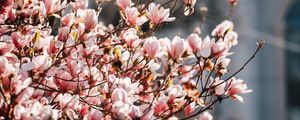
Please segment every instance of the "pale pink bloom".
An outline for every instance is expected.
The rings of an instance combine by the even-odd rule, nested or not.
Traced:
[[[113,105],[111,110],[113,114],[116,118],[123,119],[127,119],[129,118],[129,114],[132,110],[132,107],[128,104],[124,103],[121,101],[116,101]]]
[[[167,105],[166,101],[160,99],[167,99],[165,98],[159,98],[158,103],[154,106],[153,111],[154,109],[154,114],[156,115],[160,115],[168,109],[169,109],[168,104]],[[165,115],[167,113],[166,111]]]
[[[168,120],[180,120],[175,116],[171,116],[173,117],[168,118]]]
[[[213,117],[209,112],[205,111],[206,112],[203,112],[200,116],[198,120],[213,120]]]
[[[131,48],[137,47],[140,42],[139,37],[137,34],[137,30],[133,28],[130,28],[130,29],[123,31],[122,32],[120,36],[122,39],[123,40],[125,41],[126,45],[127,45]]]
[[[232,30],[233,28],[233,23],[230,21],[226,20],[224,21],[220,24],[216,26],[216,27],[212,32],[212,36],[224,37],[225,33],[229,30]]]
[[[220,80],[220,78],[218,77],[214,79],[216,80],[213,81],[213,86],[216,86],[215,88],[215,94],[218,96],[220,96],[224,94],[225,93],[225,89],[226,83],[225,84],[224,80]],[[217,86],[215,85],[219,85]]]
[[[16,18],[16,10],[14,9],[12,7],[8,13],[8,17],[10,21],[14,21]]]
[[[227,68],[227,67],[229,64],[231,60],[228,58],[224,57],[220,57],[219,59],[218,57],[217,64],[217,65],[222,67],[223,68]]]
[[[190,116],[194,110],[195,108],[195,102],[190,103],[188,106],[185,107],[184,112],[185,117],[186,116]]]
[[[184,0],[184,3],[186,6],[184,10],[184,13],[186,16],[191,15],[194,11],[194,7],[196,3],[197,0]]]
[[[55,73],[52,73],[51,76],[55,76],[56,78],[54,80],[54,84],[55,82],[54,86],[63,91],[69,91],[67,90],[75,91],[77,88],[77,82],[71,81],[68,80],[72,80],[72,77],[70,73],[65,71],[64,69],[60,70],[54,69],[56,70]],[[69,81],[66,81],[67,80]]]
[[[42,48],[47,50],[48,49],[50,48],[51,41],[53,40],[53,36],[46,36],[45,38],[38,40],[36,44],[36,48],[41,49],[42,49]]]
[[[125,19],[127,24],[130,25],[139,25],[139,26],[143,24],[147,21],[147,18],[145,16],[141,16],[137,8],[135,7],[130,7],[132,8],[127,7],[124,14],[125,14],[124,19]]]
[[[157,56],[160,51],[160,43],[157,39],[156,37],[150,37],[146,39],[143,45],[144,52],[151,58],[153,59],[157,57]]]
[[[198,56],[207,57],[209,57],[211,54],[211,47],[213,46],[214,42],[214,40],[212,40],[207,36],[202,42],[200,48],[197,53]]]
[[[99,120],[103,118],[103,115],[101,111],[94,109],[92,109],[86,116],[87,120]]]
[[[19,49],[23,47],[28,43],[31,41],[31,37],[27,36],[23,36],[21,33],[17,32],[13,32],[11,35],[12,42],[17,49]]]
[[[0,55],[3,55],[12,51],[14,47],[13,45],[8,43],[0,42]]]
[[[66,2],[65,0],[62,4],[60,0],[43,0],[45,7],[47,11],[48,16],[50,14],[52,14],[58,11],[64,7],[66,6]]]
[[[131,7],[132,3],[131,0],[116,0],[116,3],[118,7],[121,7],[119,8],[123,11],[126,11],[124,10],[128,7]]]
[[[19,93],[16,99],[17,103],[22,103],[28,100],[29,100],[29,98],[33,95],[34,89],[30,87],[27,88],[21,92],[20,91],[20,95]]]
[[[198,49],[199,49],[202,42],[202,41],[198,34],[191,34],[187,39],[189,45],[193,52],[193,53],[197,53]]]
[[[229,45],[229,47],[237,45],[238,41],[238,34],[237,33],[233,31],[229,31],[225,36],[224,38],[224,42],[227,42]]]
[[[111,94],[111,96],[112,102],[121,101],[125,103],[128,101],[128,96],[126,91],[122,88],[116,88],[116,90],[115,88]]]
[[[169,96],[171,96],[171,95],[175,97],[181,97],[186,95],[186,94],[181,85],[174,85],[170,86],[170,88],[168,90]]]
[[[0,56],[0,75],[5,76],[7,76],[13,73],[14,73],[14,72],[16,68],[11,64],[9,62],[7,58],[8,57],[2,56]]]
[[[229,94],[231,98],[239,100],[241,102],[243,102],[243,98],[240,96],[236,94],[242,93],[243,94],[252,92],[252,90],[251,89],[247,89],[247,85],[245,84],[243,80],[239,79],[237,79],[233,77],[234,78],[231,78],[229,82],[227,83],[229,83],[229,87],[227,88],[229,88],[228,93]]]
[[[86,11],[85,9],[84,21],[85,27],[87,30],[91,30],[91,29],[95,28],[98,23],[98,16],[96,14],[95,10],[91,9],[87,9]]]
[[[226,0],[230,3],[228,4],[235,5],[236,5],[239,0]]]
[[[133,94],[134,90],[136,90],[137,86],[138,88],[139,83],[136,83],[132,82],[130,78],[128,77],[127,77],[123,79],[120,79],[118,86],[122,88],[129,94]]]
[[[70,13],[61,18],[61,24],[64,26],[69,26],[69,27],[74,23],[74,19],[75,15],[74,13]]]
[[[66,41],[67,40],[69,36],[70,28],[67,26],[63,27],[62,27],[58,29],[58,40],[62,41]]]
[[[168,8],[169,9],[164,9],[161,5],[153,3],[150,3],[148,9],[147,13],[147,17],[150,19],[153,24],[159,24],[163,22],[170,22],[175,20],[175,17],[169,17],[170,15],[170,9]]]
[[[170,45],[168,47],[168,52],[170,56],[174,59],[177,59],[181,57],[185,51],[186,50],[185,45],[185,40],[177,36],[175,36],[172,41]]]
[[[52,60],[46,52],[44,52],[44,55],[40,55],[36,57],[33,58],[32,62],[25,63],[22,67],[22,69],[27,71],[32,69],[39,70],[45,70],[51,66],[52,62]]]
[[[79,96],[77,95],[73,95],[75,96],[65,93],[67,94],[59,94],[55,100],[55,101],[59,102],[60,109],[61,108],[68,108],[73,109],[77,108],[77,107],[79,103]]]
[[[82,72],[84,66],[76,61],[75,60],[67,59],[66,60],[67,65],[66,65],[68,69],[68,71],[72,76],[73,78],[77,77],[77,75],[81,72]]]
[[[79,9],[86,9],[88,6],[88,0],[76,0],[75,2],[71,2],[70,4],[73,10],[73,11],[77,11]]]
[[[229,48],[228,48],[226,43],[221,41],[220,41],[216,42],[216,43],[212,45],[211,49],[211,53],[213,57],[219,57],[226,56],[228,53]]]

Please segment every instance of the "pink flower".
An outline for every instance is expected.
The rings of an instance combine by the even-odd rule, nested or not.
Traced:
[[[49,15],[54,13],[58,11],[64,7],[66,6],[66,2],[65,0],[62,4],[60,0],[43,0],[45,7],[47,11],[48,16]]]
[[[99,120],[103,118],[103,115],[101,111],[94,109],[92,109],[86,117],[87,117],[87,120]]]
[[[117,6],[121,8],[122,12],[123,10],[124,12],[127,7],[131,7],[132,3],[131,0],[116,0],[116,2]]]
[[[198,120],[213,120],[213,117],[209,112],[205,111],[206,112],[203,112],[200,116]]]
[[[91,30],[91,29],[95,28],[98,23],[98,16],[96,14],[95,10],[91,9],[87,9],[86,11],[85,9],[84,21],[85,27],[87,30]]]
[[[219,85],[215,87],[215,94],[218,96],[220,96],[224,94],[225,93],[225,89],[226,83],[225,84],[224,80],[220,80],[220,78],[219,77],[215,78],[215,79],[213,83],[213,87],[215,85]]]
[[[193,53],[197,53],[198,49],[199,49],[202,42],[202,41],[198,34],[191,34],[187,39],[189,45],[193,52]]]
[[[51,66],[52,62],[52,60],[46,52],[45,51],[44,55],[36,56],[38,57],[33,58],[34,66],[35,64],[35,69],[38,69],[45,70]]]
[[[19,49],[23,47],[30,42],[30,37],[26,36],[23,36],[21,33],[17,32],[13,32],[11,35],[12,42],[17,49]]]
[[[125,11],[125,16],[124,16],[127,24],[130,25],[139,25],[139,26],[146,22],[147,20],[148,19],[144,16],[140,16],[140,14],[137,8],[136,7],[132,7],[132,8],[127,7]]]
[[[238,41],[238,37],[237,33],[233,31],[229,31],[225,36],[224,38],[224,42],[226,42],[230,45],[228,45],[229,47],[237,45]]]
[[[76,0],[76,2],[71,2],[70,4],[73,10],[73,11],[77,11],[79,9],[86,9],[88,6],[88,0]]]
[[[228,54],[228,50],[229,50],[225,42],[219,41],[218,42],[212,45],[212,49],[211,52],[213,57],[217,57],[226,56]]]
[[[177,36],[175,36],[172,41],[170,45],[168,47],[168,52],[170,56],[174,59],[177,59],[181,57],[185,51],[186,47],[185,49],[185,43],[184,39],[181,38]]]
[[[128,104],[124,103],[121,101],[117,101],[113,104],[112,109],[113,110],[111,110],[115,117],[120,119],[124,119],[129,118],[129,114],[132,110],[132,107]]]
[[[192,14],[194,11],[194,7],[197,0],[184,0],[184,2],[186,6],[184,10],[184,14],[187,16]]]
[[[202,41],[200,48],[197,53],[198,56],[207,57],[209,57],[211,54],[211,47],[213,46],[214,42],[215,41],[211,40],[208,36]]]
[[[121,35],[119,36],[123,39],[121,40],[124,40],[126,44],[127,45],[131,48],[137,47],[137,46],[140,42],[139,38],[137,34],[137,30],[133,28],[129,28],[128,30],[122,31]]]
[[[229,86],[228,89],[229,87],[228,93],[231,97],[231,98],[239,100],[241,102],[243,102],[243,98],[240,96],[236,94],[242,93],[243,94],[252,92],[252,90],[251,89],[247,89],[247,85],[245,84],[243,80],[239,79],[237,79],[233,77],[234,78],[231,78],[229,82]]]
[[[58,40],[62,41],[66,41],[68,39],[69,35],[70,28],[67,26],[63,27],[62,27],[58,29]]]
[[[169,108],[167,104],[167,103],[162,100],[159,100],[157,104],[155,105],[153,109],[154,109],[154,114],[156,115],[160,115],[164,112]]]
[[[229,30],[232,30],[233,28],[233,23],[230,21],[226,20],[224,21],[220,24],[216,26],[216,27],[212,32],[212,36],[224,37],[225,33]]]
[[[20,93],[17,97],[16,100],[18,103],[22,103],[26,101],[33,95],[34,89],[30,87],[27,88]]]
[[[226,0],[230,3],[228,4],[235,5],[236,5],[239,0]]]
[[[0,45],[0,55],[3,55],[12,51],[14,47],[12,44],[8,44],[8,43],[1,42]]]
[[[160,43],[157,39],[156,37],[150,37],[146,39],[143,46],[144,50],[144,51],[149,57],[153,59],[157,57],[157,56],[160,51]]]
[[[114,89],[111,95],[111,98],[113,102],[119,101],[126,102],[128,101],[128,96],[126,91],[122,88],[117,88],[115,89]]]
[[[148,6],[147,16],[151,21],[154,24],[159,24],[163,22],[170,22],[175,20],[175,17],[169,17],[170,15],[170,9],[164,9],[161,5],[153,3],[150,3],[149,8]]]
[[[195,102],[190,103],[188,106],[185,107],[184,112],[185,117],[186,116],[190,116],[194,110],[195,108]]]
[[[75,15],[74,13],[70,13],[65,16],[63,18],[62,16],[61,23],[64,27],[65,26],[69,26],[69,27],[73,24]]]

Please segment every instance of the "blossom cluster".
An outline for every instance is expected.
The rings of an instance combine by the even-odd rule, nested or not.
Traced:
[[[238,43],[238,36],[231,21],[226,20],[215,27],[211,35],[205,36],[200,32],[192,33],[186,38],[179,36],[172,38],[157,38],[153,33],[166,23],[175,21],[174,8],[168,8],[162,4],[152,2],[146,3],[134,2],[130,0],[118,0],[114,1],[120,11],[121,19],[118,26],[106,25],[97,19],[100,11],[88,8],[88,0],[1,0],[0,5],[0,115],[0,119],[84,119],[88,120],[103,119],[140,119],[144,120],[190,118],[199,115],[199,120],[211,120],[212,116],[207,111],[218,102],[228,98],[243,102],[242,94],[252,92],[242,80],[234,77],[224,78],[228,71],[227,67],[231,60],[227,57],[233,53],[229,50]],[[185,6],[182,14],[189,15],[193,13],[196,0],[187,0],[181,1],[173,0]],[[141,26],[146,24],[151,27],[145,31],[141,30]],[[57,22],[59,25],[58,30],[54,29]],[[65,12],[67,8],[71,8],[71,12]],[[98,0],[98,4],[105,1]]]

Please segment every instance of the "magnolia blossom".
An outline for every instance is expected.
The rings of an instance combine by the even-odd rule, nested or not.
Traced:
[[[43,0],[45,7],[47,11],[48,16],[50,14],[52,14],[58,11],[66,6],[66,2],[65,0],[62,4],[60,0]]]
[[[229,89],[228,94],[234,99],[236,99],[240,101],[241,102],[243,102],[243,98],[240,96],[236,94],[242,93],[243,94],[252,92],[252,90],[251,89],[247,89],[247,85],[245,84],[243,80],[239,79],[237,79],[233,77],[230,81]]]
[[[130,7],[132,8],[127,7],[124,14],[125,14],[126,23],[129,25],[141,25],[147,21],[147,18],[144,16],[140,16],[140,14],[137,8],[135,7]]]
[[[172,42],[168,47],[168,52],[170,56],[174,59],[177,59],[181,57],[185,51],[186,49],[185,44],[185,40],[177,36],[175,36],[172,41]]]
[[[212,36],[219,36],[223,37],[228,30],[232,30],[233,28],[233,23],[230,21],[226,20],[224,21],[220,24],[216,26],[216,27],[212,32]]]
[[[212,45],[211,50],[212,57],[213,56],[215,57],[226,56],[228,53],[229,48],[227,47],[225,42],[219,41],[217,42],[216,43]]]
[[[164,9],[161,5],[153,3],[150,3],[149,8],[148,6],[147,16],[151,21],[154,24],[159,24],[163,22],[170,22],[175,20],[175,17],[169,17],[170,15],[170,9]]]
[[[116,118],[123,119],[127,119],[129,118],[129,114],[132,110],[132,107],[128,104],[124,103],[121,101],[117,101],[113,104],[112,109],[112,111]]]
[[[148,120],[159,119],[167,119],[171,120],[184,119],[200,115],[200,120],[212,120],[212,116],[206,110],[213,108],[219,101],[229,98],[243,100],[239,94],[248,93],[252,91],[248,89],[244,81],[233,77],[223,80],[226,75],[230,61],[230,49],[237,44],[238,35],[233,29],[233,23],[225,21],[216,27],[212,36],[202,40],[200,36],[201,32],[199,27],[185,39],[175,36],[172,41],[166,37],[158,39],[156,35],[158,30],[164,27],[164,22],[170,22],[176,19],[172,15],[191,15],[197,0],[184,0],[180,2],[172,1],[167,2],[163,5],[158,4],[153,1],[145,2],[126,0],[97,0],[95,6],[101,7],[103,2],[116,2],[121,18],[112,24],[98,20],[98,14],[103,14],[100,9],[88,9],[88,0],[0,0],[0,107],[1,119],[35,119],[39,120],[48,119],[82,119],[86,120],[111,119],[129,120],[134,119]],[[186,7],[184,13],[180,12],[178,6]],[[171,12],[171,4],[175,4]],[[185,113],[179,117],[177,113]],[[203,14],[208,10],[201,10]],[[201,109],[205,111],[196,112]]]
[[[224,38],[224,42],[226,42],[230,45],[228,45],[229,47],[237,45],[238,41],[238,37],[237,33],[233,31],[229,31],[225,36]]]
[[[199,120],[213,120],[213,116],[208,112],[206,111],[204,112],[200,115]]]
[[[67,40],[69,36],[69,32],[70,28],[67,26],[63,27],[62,27],[58,29],[58,40],[65,41]]]
[[[214,44],[214,40],[212,40],[207,36],[202,42],[200,46],[200,48],[197,53],[198,56],[209,57],[211,54],[211,50],[212,52],[211,48]]]
[[[128,46],[132,48],[137,46],[140,42],[139,38],[137,34],[137,30],[133,28],[131,28],[127,30],[122,32],[120,38],[121,36],[122,40],[124,40]]]
[[[117,3],[118,7],[121,7],[119,8],[123,11],[126,11],[124,10],[128,7],[131,7],[132,3],[131,0],[116,0],[116,5]]]
[[[184,10],[184,14],[187,16],[193,13],[194,11],[194,5],[195,5],[197,0],[184,0],[184,2],[186,6]]]
[[[150,56],[149,57],[153,59],[153,58],[157,57],[157,56],[160,51],[160,44],[156,37],[149,37],[151,38],[147,38],[144,43],[143,47],[146,54]]]
[[[61,23],[63,26],[69,26],[69,27],[73,24],[75,15],[74,13],[70,13],[68,14],[63,17],[62,16]]]
[[[76,0],[76,2],[71,2],[70,4],[73,10],[76,11],[79,9],[86,9],[88,6],[88,0]]]
[[[93,120],[102,119],[103,117],[103,113],[101,111],[94,109],[92,109],[91,112],[86,115],[87,120]]]
[[[12,51],[14,47],[12,44],[4,43],[0,43],[0,55],[3,55]]]
[[[190,47],[194,53],[198,53],[197,52],[199,49],[202,42],[202,41],[198,34],[191,34],[187,39],[188,43]]]
[[[86,11],[85,9],[84,22],[85,28],[88,30],[90,30],[94,28],[95,28],[98,23],[98,16],[96,14],[95,10],[91,9],[87,9]]]

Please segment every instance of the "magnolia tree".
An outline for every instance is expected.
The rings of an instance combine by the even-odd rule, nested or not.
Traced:
[[[262,47],[263,42],[259,42],[256,51],[242,67],[235,72],[229,74],[227,67],[231,61],[228,57],[233,53],[229,50],[238,43],[238,35],[233,29],[233,23],[227,20],[217,25],[209,36],[202,35],[199,28],[184,39],[182,35],[172,38],[158,38],[154,36],[155,32],[166,24],[173,21],[180,16],[188,16],[193,14],[196,0],[172,0],[158,3],[153,0],[144,1],[134,0],[118,0],[114,1],[104,0],[95,1],[99,7],[95,9],[88,9],[88,0],[0,0],[0,7],[0,119],[86,119],[90,120],[103,119],[140,119],[144,120],[161,119],[177,119],[198,118],[202,120],[209,120],[214,119],[208,111],[215,105],[225,99],[238,100],[243,102],[242,94],[251,92],[243,80],[233,77],[243,69]],[[117,26],[110,25],[106,26],[97,18],[101,11],[101,6],[103,2],[113,2],[119,8],[121,18]],[[227,1],[232,6],[236,4],[236,0]],[[147,30],[142,30],[142,26],[149,26]],[[53,28],[58,23],[58,29]],[[72,10],[64,10],[68,7]]]

